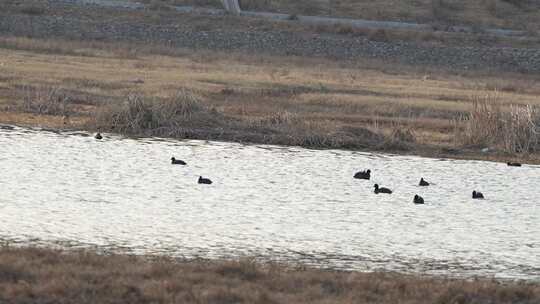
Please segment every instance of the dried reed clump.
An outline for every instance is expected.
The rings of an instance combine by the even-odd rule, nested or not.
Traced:
[[[35,88],[27,86],[22,88],[23,94],[23,99],[21,107],[23,111],[31,113],[54,115],[64,115],[68,114],[68,107],[70,100],[69,96],[62,90],[54,87],[45,87]]]
[[[194,94],[187,90],[179,90],[175,96],[169,98],[159,99],[155,98],[151,99],[138,94],[132,94],[128,95],[123,103],[116,104],[111,104],[98,109],[95,118],[96,127],[99,129],[114,130],[117,132],[129,134],[173,135],[183,128],[187,125],[192,125],[195,120],[200,119],[202,124],[211,111],[204,107]]]
[[[520,105],[512,105],[504,108],[497,93],[475,98],[472,110],[465,116],[457,120],[456,133],[456,137],[457,141],[465,145],[470,145],[496,147],[510,153],[533,152],[538,151],[540,147],[540,112],[538,108],[528,105],[524,106]]]

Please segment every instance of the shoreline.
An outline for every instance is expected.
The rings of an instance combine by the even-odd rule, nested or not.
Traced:
[[[295,147],[304,149],[321,150],[338,150],[354,152],[382,154],[401,156],[407,156],[438,159],[481,161],[504,163],[511,161],[517,161],[521,162],[525,165],[540,165],[540,156],[534,154],[523,157],[515,156],[510,157],[503,153],[491,152],[485,153],[479,150],[452,149],[455,154],[445,153],[440,148],[434,147],[422,147],[418,149],[414,147],[408,150],[396,149],[382,149],[325,147],[295,145],[283,144],[254,140],[250,141],[235,140],[232,138],[212,138],[210,135],[216,132],[209,132],[205,136],[197,138],[180,138],[172,136],[155,136],[144,134],[126,134],[100,130],[93,128],[78,127],[74,128],[65,128],[53,122],[29,124],[10,120],[5,120],[0,114],[0,126],[13,126],[23,128],[35,129],[41,131],[64,132],[86,132],[90,134],[100,131],[103,134],[115,134],[113,135],[136,139],[145,138],[162,138],[181,141],[184,140],[196,140],[234,143],[244,145],[266,145],[282,147]],[[61,120],[57,116],[55,120]]]
[[[72,28],[77,35],[66,37],[56,23],[43,26],[39,24],[60,15],[71,21],[73,14],[45,9],[31,18],[8,5],[6,10],[25,22],[5,20],[9,35],[0,37],[1,67],[3,74],[0,78],[0,123],[64,129],[62,116],[69,115],[67,127],[79,130],[110,132],[131,136],[155,136],[182,139],[196,139],[328,149],[389,153],[436,158],[463,159],[540,164],[540,142],[536,134],[537,125],[523,124],[525,116],[540,117],[538,79],[537,74],[518,73],[502,65],[497,69],[474,68],[480,61],[461,69],[447,61],[443,68],[430,59],[433,54],[422,57],[429,64],[419,65],[387,59],[386,46],[404,44],[398,38],[379,43],[374,37],[360,38],[349,35],[305,35],[307,29],[291,28],[283,31],[298,41],[308,40],[316,46],[301,44],[306,52],[288,52],[279,47],[274,55],[258,51],[265,46],[240,40],[235,47],[212,44],[226,39],[230,33],[238,34],[245,24],[231,17],[211,19],[217,23],[191,15],[187,20],[180,20],[171,12],[165,13],[159,21],[151,10],[119,15],[128,28],[115,27],[113,33],[103,26],[116,10],[85,10],[75,7],[73,13],[86,21]],[[356,51],[374,47],[385,56],[361,56],[354,60],[338,56],[319,56],[318,42],[337,39]],[[212,47],[161,41],[179,30],[197,41],[202,34]],[[47,38],[25,38],[27,31],[44,30]],[[524,62],[534,61],[536,49],[530,53],[515,53]],[[248,36],[256,40],[266,23],[257,24]],[[330,43],[324,42],[322,51],[344,51]],[[83,34],[97,24],[99,37]],[[145,42],[161,32],[162,39],[151,45]],[[206,35],[214,32],[224,36],[216,41]],[[127,35],[133,39],[110,40],[116,35]],[[174,20],[174,31],[169,34],[167,22]],[[521,116],[512,125],[512,110]],[[141,37],[129,36],[132,26]],[[445,52],[451,49],[440,45],[434,47]],[[502,119],[485,114],[492,111]],[[348,42],[358,44],[362,48],[352,47]],[[216,31],[222,24],[225,30]]]
[[[414,303],[536,303],[540,298],[540,286],[539,282],[517,281],[503,282],[485,278],[465,279],[454,279],[383,272],[348,272],[317,269],[304,266],[270,263],[261,263],[249,258],[225,260],[182,260],[164,257],[153,258],[119,254],[98,254],[89,250],[66,251],[42,248],[19,248],[4,246],[0,249],[0,299],[13,303],[26,303],[30,301],[82,303],[168,303],[172,302],[193,303],[354,303],[362,302],[393,303],[399,302]]]

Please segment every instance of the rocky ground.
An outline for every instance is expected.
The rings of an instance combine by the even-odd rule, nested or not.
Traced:
[[[259,24],[253,28],[249,22],[249,18],[239,21],[234,17],[221,17],[197,16],[208,21],[204,27],[195,28],[187,22],[192,20],[192,16],[176,13],[160,22],[157,16],[150,14],[138,13],[140,18],[118,20],[101,17],[99,11],[104,10],[121,15],[130,13],[131,9],[121,8],[102,8],[95,6],[87,6],[81,7],[63,2],[49,1],[47,7],[39,14],[14,13],[8,9],[4,9],[0,19],[0,35],[73,39],[81,40],[130,41],[164,44],[183,48],[211,50],[241,51],[274,55],[290,55],[308,57],[324,57],[338,59],[373,58],[385,61],[417,66],[431,66],[459,70],[487,70],[532,73],[540,73],[540,50],[536,48],[513,48],[439,45],[398,41],[385,41],[384,37],[356,37],[349,35],[343,35],[304,33],[275,28],[269,20],[267,26]],[[231,23],[246,22],[246,27],[237,26],[229,28],[214,19],[227,18],[236,19]]]

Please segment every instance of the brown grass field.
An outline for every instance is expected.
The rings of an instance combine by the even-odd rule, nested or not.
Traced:
[[[86,251],[71,251],[65,252],[48,249],[1,247],[0,252],[0,302],[13,304],[26,303],[128,303],[132,304],[147,303],[212,303],[216,304],[237,303],[436,303],[444,304],[465,303],[514,303],[531,304],[540,302],[540,287],[539,283],[513,282],[500,282],[487,279],[474,279],[470,280],[423,277],[392,273],[370,273],[330,271],[267,263],[259,263],[249,258],[227,261],[187,260],[177,260],[161,257],[141,257],[121,255],[100,255]]]
[[[119,132],[134,135],[152,135],[292,145],[320,148],[339,148],[411,153],[436,157],[441,156],[502,160],[519,159],[530,162],[538,162],[539,158],[536,152],[537,136],[532,137],[534,149],[516,146],[496,136],[490,137],[469,133],[479,129],[480,122],[467,120],[479,106],[490,107],[490,112],[529,109],[535,116],[540,88],[536,75],[467,73],[459,74],[440,70],[387,64],[371,60],[350,62],[292,57],[277,57],[258,55],[181,50],[158,46],[96,42],[82,42],[4,37],[0,41],[0,122],[34,126]],[[152,113],[162,111],[166,107],[179,115],[156,118]],[[479,149],[490,146],[495,153],[481,154]],[[120,119],[120,112],[125,114],[127,109],[131,116]],[[184,108],[186,98],[190,100],[187,113]],[[137,110],[141,117],[132,116]],[[179,112],[171,107],[182,107]]]

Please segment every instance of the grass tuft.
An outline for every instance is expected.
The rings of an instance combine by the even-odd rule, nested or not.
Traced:
[[[170,135],[177,134],[182,127],[190,125],[194,120],[199,119],[199,123],[204,123],[210,112],[207,108],[203,106],[191,91],[183,89],[176,93],[173,97],[159,99],[157,98],[148,98],[139,94],[131,94],[127,96],[124,102],[110,104],[98,109],[95,118],[96,127],[99,129],[112,130],[127,134]]]

